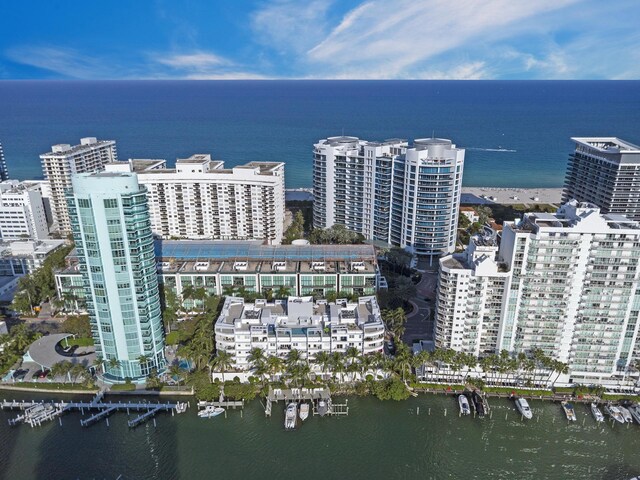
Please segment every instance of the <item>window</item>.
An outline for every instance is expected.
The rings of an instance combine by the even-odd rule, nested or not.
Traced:
[[[104,199],[104,204],[105,208],[117,208],[118,206],[118,204],[117,199]]]

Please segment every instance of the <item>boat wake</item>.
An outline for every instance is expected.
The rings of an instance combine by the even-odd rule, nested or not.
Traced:
[[[466,150],[482,151],[491,152],[506,152],[515,153],[518,151],[514,149],[498,148],[487,148],[469,147],[465,147]]]

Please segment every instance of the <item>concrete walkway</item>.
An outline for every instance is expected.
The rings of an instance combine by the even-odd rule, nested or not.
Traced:
[[[421,280],[416,287],[417,292],[415,297],[409,301],[413,307],[413,311],[407,315],[407,321],[405,325],[405,333],[403,337],[403,341],[410,346],[417,340],[433,340],[433,319],[435,303],[435,291],[437,283],[437,270],[423,270]]]

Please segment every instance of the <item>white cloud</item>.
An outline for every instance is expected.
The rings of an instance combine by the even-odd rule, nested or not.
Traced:
[[[475,80],[488,79],[492,77],[492,75],[487,67],[486,62],[481,61],[459,64],[445,70],[428,70],[417,74],[415,78],[419,79],[442,80]]]
[[[382,78],[409,78],[424,75],[415,72],[430,72],[429,60],[458,48],[474,48],[479,44],[488,44],[513,34],[516,24],[518,33],[529,30],[540,30],[546,27],[529,20],[536,16],[567,6],[579,0],[539,0],[532,2],[524,2],[509,0],[459,0],[454,3],[448,0],[392,0],[371,0],[359,6],[344,16],[342,22],[322,41],[308,51],[308,62],[319,69],[361,71],[361,76],[367,76],[371,72],[384,72]],[[456,74],[472,77],[487,73],[476,70],[482,59],[465,62]],[[437,64],[432,74],[449,77],[450,73],[443,73]]]
[[[118,78],[120,69],[112,62],[107,62],[103,59],[85,55],[74,49],[49,46],[22,46],[11,48],[6,52],[6,56],[14,62],[39,68],[65,76],[77,79],[91,79]]]
[[[323,39],[328,29],[326,14],[334,0],[310,0],[306,1],[294,0],[276,0],[251,14],[251,25],[258,43],[272,47],[281,53],[302,53]]]
[[[198,52],[183,54],[175,54],[164,57],[157,57],[156,61],[161,64],[176,68],[198,69],[209,68],[214,66],[227,65],[232,63],[227,59],[209,52],[204,52],[200,51]]]

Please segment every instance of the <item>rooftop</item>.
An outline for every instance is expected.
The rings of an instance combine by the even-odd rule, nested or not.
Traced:
[[[40,158],[50,156],[63,157],[84,151],[87,151],[97,147],[108,145],[115,145],[115,140],[99,140],[89,137],[91,138],[82,139],[80,144],[73,146],[69,144],[61,144],[53,145],[51,151],[40,155]]]
[[[572,141],[599,151],[603,153],[640,153],[640,146],[631,143],[620,139],[616,137],[572,137]]]

